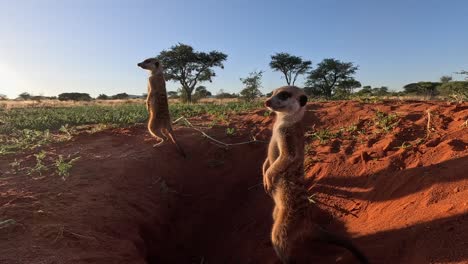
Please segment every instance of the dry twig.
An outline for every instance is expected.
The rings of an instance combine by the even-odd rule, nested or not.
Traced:
[[[231,146],[245,145],[246,144],[261,142],[261,143],[265,143],[265,141],[258,140],[254,137],[253,136],[253,140],[243,142],[233,143],[225,143],[214,138],[210,136],[200,129],[197,128],[184,117],[181,117],[172,122],[174,124],[180,121],[180,120],[184,121],[185,124],[194,130],[198,131],[199,132],[205,137],[212,141],[216,144],[224,147],[227,148]]]

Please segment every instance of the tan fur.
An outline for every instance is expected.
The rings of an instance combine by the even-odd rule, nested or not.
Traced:
[[[311,215],[307,192],[304,181],[304,130],[302,119],[304,115],[307,98],[302,90],[293,86],[285,86],[275,90],[270,98],[264,104],[276,113],[276,119],[273,129],[273,133],[268,150],[268,156],[263,165],[263,180],[265,189],[273,198],[275,205],[273,212],[274,223],[272,229],[271,238],[274,249],[283,263],[293,263],[292,249],[297,245],[304,242],[320,241],[330,243],[347,248],[353,252],[363,263],[367,263],[365,257],[348,241],[338,237],[326,231],[311,221]],[[291,95],[284,100],[285,92]]]
[[[176,139],[172,128],[171,119],[169,111],[165,80],[161,63],[155,59],[148,59],[138,64],[139,67],[150,71],[150,76],[148,82],[148,93],[146,101],[146,106],[149,113],[148,130],[152,136],[156,138],[159,142],[154,147],[158,146],[165,142],[169,138],[176,146],[181,155],[185,157],[185,153],[178,143]]]

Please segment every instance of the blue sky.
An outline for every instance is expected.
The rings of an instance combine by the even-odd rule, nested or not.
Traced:
[[[423,0],[419,1],[332,0],[302,1],[217,1],[213,0],[193,1],[173,0],[169,1],[47,0],[0,0],[0,93],[15,97],[22,92],[29,92],[36,95],[56,95],[62,92],[85,92],[95,96],[101,93],[112,95],[118,93],[141,94],[145,92],[147,73],[137,67],[136,63],[146,58],[151,57],[179,42],[191,45],[198,51],[219,50],[229,55],[224,70],[216,69],[217,76],[212,83],[206,83],[207,89],[216,94],[221,89],[230,92],[238,92],[241,88],[240,78],[255,70],[265,70],[262,92],[267,92],[285,83],[280,73],[271,71],[268,65],[271,55],[277,52],[287,52],[313,61],[313,67],[324,58],[332,57],[356,63],[360,68],[356,77],[363,85],[384,86],[397,90],[407,83],[425,80],[436,81],[443,74],[462,79],[453,72],[468,68],[468,1]],[[168,90],[176,90],[179,84],[168,82]],[[297,84],[302,85],[302,79]]]

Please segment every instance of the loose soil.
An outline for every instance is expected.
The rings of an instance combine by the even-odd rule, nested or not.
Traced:
[[[16,160],[23,168],[34,167],[36,151],[0,158],[0,263],[279,263],[270,242],[272,202],[261,186],[261,167],[268,144],[260,142],[223,149],[190,128],[176,127],[176,133],[188,156],[187,160],[180,157],[173,145],[168,144],[155,148],[143,124],[132,127],[108,130],[92,134],[80,134],[70,141],[43,147],[49,156],[70,154],[81,157],[73,166],[65,180],[52,171],[28,175],[26,171],[10,166]],[[306,175],[317,222],[327,229],[351,238],[374,263],[468,263],[468,105],[442,102],[383,102],[372,104],[348,101],[342,102],[309,103],[305,119],[307,140]],[[261,109],[249,113],[231,116],[228,124],[205,129],[206,133],[225,142],[241,142],[253,137],[268,142],[274,118]],[[309,263],[356,263],[348,252],[332,246],[313,244],[303,246],[301,254],[307,256]],[[377,111],[397,114],[398,121],[388,133],[381,131],[374,121]],[[327,141],[319,142],[313,133],[322,129],[340,133]],[[210,124],[210,116],[189,119],[195,126]],[[226,135],[226,127],[235,127],[235,135]],[[431,118],[428,126],[428,110]]]

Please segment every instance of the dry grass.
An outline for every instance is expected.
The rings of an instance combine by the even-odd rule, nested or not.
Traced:
[[[125,104],[144,104],[145,99],[118,99],[114,100],[94,100],[86,102],[87,101],[70,101],[48,100],[35,101],[33,100],[4,100],[0,101],[0,109],[28,108],[39,108],[64,107],[87,106],[93,106],[97,105],[102,106],[115,106]],[[237,98],[216,99],[218,98],[206,98],[199,100],[199,103],[220,104],[235,102],[239,102],[241,100]],[[169,103],[180,103],[180,99],[169,99]]]

